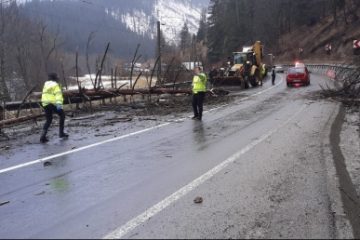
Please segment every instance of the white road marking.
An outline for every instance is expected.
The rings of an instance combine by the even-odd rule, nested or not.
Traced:
[[[307,105],[303,105],[295,114],[282,124],[276,128],[265,134],[260,137],[252,142],[244,148],[230,157],[201,176],[180,189],[155,205],[148,209],[144,212],[126,223],[104,237],[104,239],[116,239],[123,238],[133,230],[144,223],[181,198],[214,176],[218,173],[226,168],[230,164],[236,161],[243,155],[252,149],[257,145],[261,143],[267,139],[272,135],[277,132],[293,120],[303,111],[304,111]]]
[[[115,141],[136,135],[137,135],[156,129],[169,125],[171,124],[169,123],[165,123],[160,125],[142,130],[128,134],[114,138],[103,141],[89,145],[72,150],[57,154],[29,162],[0,170],[0,174],[8,172],[22,168],[50,160],[55,158],[74,153],[82,151],[91,148]]]
[[[154,127],[148,128],[143,130],[128,134],[114,138],[103,141],[86,146],[60,153],[36,160],[35,160],[14,166],[3,169],[0,170],[0,174],[6,173],[36,164],[40,163],[60,157],[85,150],[102,145],[108,143],[116,141],[129,137],[136,135],[138,135],[149,131],[167,126],[171,124],[172,123],[166,123]],[[272,89],[280,84],[280,81],[279,84],[271,87],[267,89],[254,94],[242,99],[242,101],[249,99],[251,97],[259,95],[268,91]],[[228,106],[230,104],[226,104],[207,111],[204,111],[204,113],[208,113],[218,109],[221,108]],[[172,122],[181,122],[187,119],[185,118],[181,118],[183,119],[178,119]]]
[[[251,98],[252,97],[257,96],[264,93],[269,91],[276,87],[277,87],[282,84],[282,83],[284,79],[282,77],[280,82],[275,85],[264,90],[258,92],[249,96],[242,98],[241,98],[239,102],[242,102],[247,100]],[[223,104],[225,105],[221,105],[212,109],[211,109],[203,112],[206,113],[212,112],[214,111],[224,107],[229,106],[229,104]],[[189,117],[191,117],[190,115]]]
[[[271,90],[276,87],[277,87],[283,83],[284,79],[282,76],[281,81],[278,82],[278,83],[271,87],[264,90],[251,95],[247,97],[241,99],[241,101],[244,101],[250,99],[252,97],[260,95]]]
[[[259,92],[250,96],[251,97],[259,95],[271,90],[272,89],[278,86],[283,83],[284,79],[282,76],[281,80],[282,81],[280,81],[276,84],[269,88]]]

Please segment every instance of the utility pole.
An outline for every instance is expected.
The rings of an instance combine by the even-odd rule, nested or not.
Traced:
[[[158,44],[157,48],[158,52],[157,50],[157,55],[159,59],[158,66],[158,72],[157,77],[159,82],[160,81],[162,69],[160,68],[162,68],[161,55],[161,36],[160,21],[157,21],[157,35],[158,41],[157,46]]]
[[[240,21],[239,10],[240,10],[239,5],[239,1],[235,1],[235,5],[237,6],[235,8],[237,20],[238,27],[240,25]]]

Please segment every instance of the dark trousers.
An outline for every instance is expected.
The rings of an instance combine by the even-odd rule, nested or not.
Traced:
[[[272,75],[272,84],[276,84],[275,83],[276,76],[274,75]]]
[[[205,92],[200,92],[196,94],[193,94],[192,104],[194,113],[194,116],[199,118],[200,120],[202,117],[203,109],[203,105],[205,97]]]
[[[48,130],[52,122],[53,118],[53,113],[54,113],[58,114],[60,119],[59,128],[59,134],[64,133],[64,129],[65,115],[64,111],[61,109],[62,110],[57,110],[56,106],[52,105],[54,104],[50,104],[45,107],[44,108],[46,117],[46,121],[44,126],[43,129],[45,132],[45,134]]]

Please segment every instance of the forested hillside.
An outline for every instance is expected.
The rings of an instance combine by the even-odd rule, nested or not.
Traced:
[[[143,46],[143,54],[149,56],[153,56],[155,49],[155,40],[150,38],[150,36],[144,36],[133,32],[106,12],[104,3],[91,4],[87,4],[82,1],[32,1],[20,6],[23,15],[27,16],[31,19],[36,19],[44,23],[53,34],[58,34],[61,38],[63,42],[63,47],[66,52],[75,52],[77,49],[81,54],[85,54],[87,40],[91,32],[95,33],[90,50],[90,54],[103,52],[106,43],[111,42],[113,51],[118,57],[130,58],[138,43]],[[122,8],[124,12],[128,11],[140,3],[146,9],[150,8],[152,4],[146,4],[146,1],[137,1],[131,5],[131,1],[127,1],[126,4],[122,4]],[[116,1],[106,2],[115,9],[120,5]]]
[[[136,48],[140,45],[139,53],[142,57],[137,60],[143,63],[153,62],[156,57],[157,20],[164,20],[162,27],[162,39],[163,53],[170,47],[170,40],[166,33],[173,29],[172,39],[178,38],[181,28],[188,22],[192,34],[197,32],[201,10],[208,7],[208,0],[180,0],[172,1],[170,5],[165,1],[155,0],[90,0],[86,1],[70,0],[10,0],[0,2],[0,100],[21,99],[25,93],[35,87],[38,91],[46,77],[47,73],[53,71],[59,73],[62,79],[75,75],[75,66],[78,65],[79,75],[96,72],[99,67],[101,58],[104,53],[106,45],[110,42],[110,47],[104,62],[103,73],[108,75],[113,67],[122,67],[131,60]],[[174,56],[176,47],[172,44],[170,51]],[[174,26],[174,22],[181,22]]]
[[[104,73],[109,74],[114,66],[121,66],[130,61],[137,45],[141,44],[139,61],[154,64],[157,53],[156,33],[151,24],[143,25],[140,18],[144,13],[151,23],[156,23],[157,9],[164,20],[160,30],[165,31],[177,22],[169,17],[176,10],[192,19],[175,25],[181,30],[175,32],[178,45],[173,44],[165,34],[161,35],[161,47],[162,63],[168,64],[174,60],[177,65],[183,62],[199,61],[206,65],[223,61],[235,51],[241,50],[244,45],[250,45],[257,40],[263,41],[265,53],[273,53],[280,59],[285,61],[300,57],[308,59],[322,58],[325,44],[333,43],[333,55],[324,57],[331,58],[335,61],[351,55],[351,41],[356,38],[360,39],[359,17],[360,1],[356,0],[193,0],[176,0],[181,9],[173,7],[170,12],[167,4],[160,5],[165,1],[147,0],[65,1],[33,1],[9,1],[0,4],[0,100],[19,99],[29,90],[35,87],[39,88],[46,77],[47,72],[56,71],[64,78],[75,75],[75,53],[79,53],[78,63],[80,75],[97,70],[106,45],[110,41],[110,50],[104,65]],[[190,10],[196,12],[203,8],[199,22]],[[141,28],[150,31],[150,35],[133,30]],[[129,20],[133,19],[133,29],[129,28]],[[199,26],[198,32],[194,36],[194,26]],[[303,49],[302,56],[299,56],[299,48]],[[204,7],[210,1],[208,8]]]
[[[302,34],[306,35],[306,30],[318,24],[322,21],[331,17],[335,27],[336,22],[346,22],[345,25],[357,20],[358,16],[356,12],[359,9],[360,1],[352,0],[282,0],[255,0],[230,0],[226,1],[216,0],[211,0],[209,10],[210,15],[209,20],[208,40],[209,54],[209,60],[213,62],[221,60],[228,56],[233,51],[240,50],[243,45],[248,45],[252,43],[256,40],[261,40],[265,45],[265,50],[277,53],[282,52],[287,42],[283,42],[279,43],[279,39],[283,36],[296,31],[300,28],[302,29]]]

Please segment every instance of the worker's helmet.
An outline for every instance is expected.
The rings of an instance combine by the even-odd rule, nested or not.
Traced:
[[[48,80],[57,81],[59,80],[58,75],[55,73],[49,73],[48,76]]]

